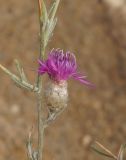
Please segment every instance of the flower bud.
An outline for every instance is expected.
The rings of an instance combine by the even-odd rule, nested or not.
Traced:
[[[65,108],[66,107],[67,107],[68,96],[67,87],[67,83],[66,81],[62,81],[59,83],[54,82],[56,81],[50,80],[47,84],[44,91],[45,102],[47,106],[51,113],[52,112],[57,112]]]

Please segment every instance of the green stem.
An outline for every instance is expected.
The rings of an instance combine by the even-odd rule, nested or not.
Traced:
[[[37,100],[38,116],[38,159],[36,160],[42,160],[43,152],[43,148],[44,132],[44,123],[43,116],[44,118],[43,114],[44,106],[42,103],[42,80],[40,75],[38,73],[37,78],[36,87],[40,88],[39,89],[39,92],[37,94]],[[43,39],[42,24],[41,17],[39,17],[40,25],[40,48],[39,59],[44,59],[45,48],[43,44]]]
[[[42,118],[43,112],[43,108],[44,106],[42,104],[42,97],[40,93],[38,93],[37,98],[38,105],[37,103],[38,107],[38,160],[42,160],[43,151],[41,150],[43,150],[43,146],[44,134],[44,128],[45,130],[44,124],[44,120]]]
[[[43,99],[42,94],[42,89],[43,85],[41,76],[38,73],[37,78],[36,85],[35,85],[38,89],[37,96],[37,100],[38,116],[38,156],[37,160],[42,160],[43,152],[43,148],[44,134],[45,126],[44,122],[45,124],[44,115],[44,104],[42,103]],[[46,31],[43,27],[44,19],[43,21],[44,15],[42,15],[42,13],[44,10],[44,6],[42,6],[42,4],[45,5],[44,4],[43,0],[38,0],[39,4],[39,15],[40,31],[40,48],[39,59],[44,60],[44,56],[47,44],[45,43],[46,39],[45,33]],[[51,25],[53,21],[59,4],[60,0],[56,0],[56,4],[53,12],[52,15],[50,23]],[[48,19],[45,20],[48,21]]]

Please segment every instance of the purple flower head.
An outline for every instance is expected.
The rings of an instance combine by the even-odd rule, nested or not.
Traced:
[[[58,83],[68,80],[69,78],[73,78],[73,79],[77,80],[86,85],[88,85],[92,86],[92,85],[87,79],[86,81],[86,76],[81,74],[77,72],[77,66],[76,59],[74,54],[69,52],[64,53],[63,50],[57,49],[53,49],[48,55],[48,56],[47,60],[43,61],[42,60],[38,60],[39,64],[38,74],[39,73],[40,75],[44,75],[42,74],[47,73],[51,79],[57,82]]]

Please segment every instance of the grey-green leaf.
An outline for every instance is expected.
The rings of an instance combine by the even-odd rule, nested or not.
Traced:
[[[114,157],[101,151],[100,151],[93,146],[91,146],[92,150],[93,150],[97,153],[103,156],[113,159],[116,159]]]

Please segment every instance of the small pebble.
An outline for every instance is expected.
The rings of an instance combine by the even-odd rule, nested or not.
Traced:
[[[20,112],[20,108],[19,105],[15,104],[11,106],[11,113],[14,114],[18,114]]]
[[[83,146],[87,147],[91,144],[92,140],[92,137],[89,135],[85,135],[82,140]]]

